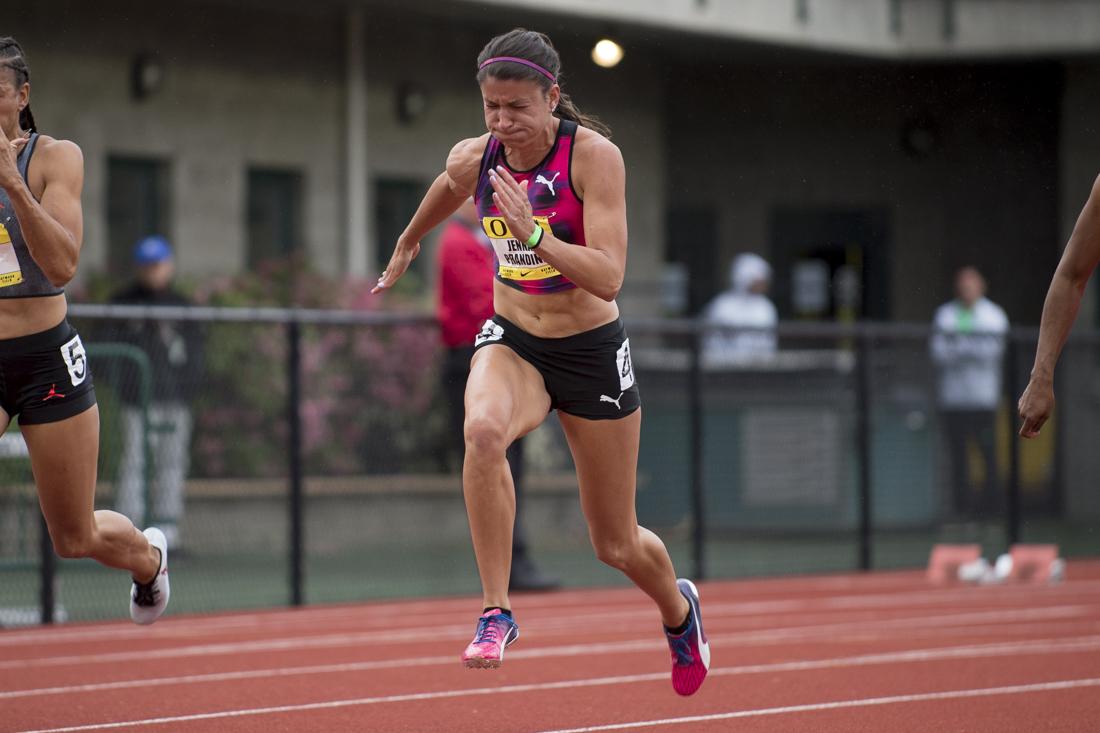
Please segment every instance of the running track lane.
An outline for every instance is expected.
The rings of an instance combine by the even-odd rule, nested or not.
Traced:
[[[916,572],[704,584],[702,591],[708,630],[715,643],[713,673],[697,696],[682,700],[670,690],[665,652],[648,601],[634,590],[586,591],[516,597],[523,635],[497,672],[466,672],[456,658],[472,629],[473,598],[166,619],[147,630],[118,623],[0,632],[0,731],[91,730],[197,731],[600,731],[604,730],[737,731],[853,730],[1086,731],[1100,719],[1100,562],[1071,562],[1067,582],[1056,586],[928,587]]]

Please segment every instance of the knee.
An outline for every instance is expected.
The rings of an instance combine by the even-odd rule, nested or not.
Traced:
[[[507,447],[507,438],[504,426],[499,421],[483,416],[474,415],[466,418],[464,425],[464,435],[467,453],[481,455],[498,454],[503,455]]]
[[[595,536],[591,538],[597,559],[609,566],[621,571],[627,571],[638,551],[638,544],[635,538],[616,536]]]
[[[76,531],[64,531],[56,533],[51,533],[51,538],[56,554],[62,558],[71,559],[85,558],[90,556],[93,543],[91,535],[87,533]]]

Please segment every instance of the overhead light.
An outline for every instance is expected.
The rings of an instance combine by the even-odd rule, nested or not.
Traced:
[[[614,41],[607,38],[603,38],[596,43],[592,51],[592,56],[593,62],[602,67],[609,68],[616,66],[622,59],[624,54],[623,49],[619,44]]]

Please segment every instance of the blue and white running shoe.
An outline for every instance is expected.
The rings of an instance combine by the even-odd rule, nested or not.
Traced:
[[[684,696],[692,695],[697,691],[704,681],[710,666],[710,652],[709,643],[702,626],[699,596],[697,588],[689,579],[679,579],[676,584],[689,603],[688,628],[680,635],[666,634],[671,653],[672,665],[672,684],[677,693]]]

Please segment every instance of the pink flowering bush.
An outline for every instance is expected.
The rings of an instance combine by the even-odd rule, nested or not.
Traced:
[[[441,463],[438,453],[444,421],[438,395],[439,336],[434,323],[427,319],[407,326],[301,325],[301,400],[299,406],[306,473],[313,475],[337,475],[414,470],[438,470]],[[195,409],[194,476],[284,476],[287,468],[287,327],[283,324],[251,323],[213,323],[206,325],[206,379]],[[370,296],[368,283],[326,277],[291,265],[266,264],[255,272],[209,283],[195,293],[197,303],[221,306],[272,306],[291,301],[304,308],[377,309],[380,296]]]

